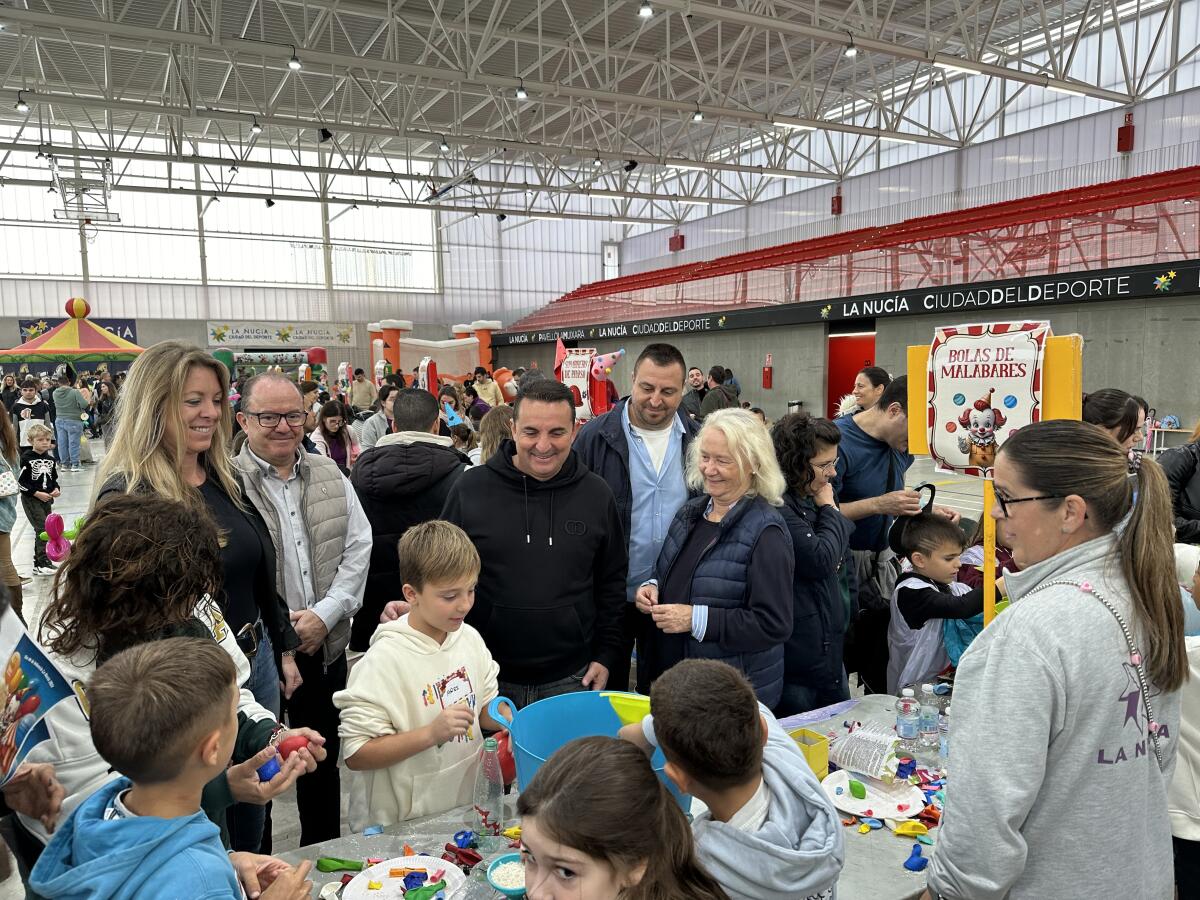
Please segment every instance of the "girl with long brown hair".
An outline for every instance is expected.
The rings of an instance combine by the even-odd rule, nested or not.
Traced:
[[[13,609],[22,620],[22,581],[13,564],[11,556],[11,533],[15,524],[18,499],[18,492],[14,489],[11,494],[0,496],[0,583],[8,587]],[[0,403],[0,477],[7,483],[11,475],[11,485],[15,488],[19,470],[19,447],[17,434],[7,410]]]
[[[1175,576],[1171,508],[1166,479],[1155,461],[1143,459],[1137,472],[1129,475],[1125,451],[1112,436],[1084,422],[1048,421],[1027,426],[1008,439],[998,452],[994,473],[998,541],[1009,547],[1022,571],[1005,576],[1012,607],[987,627],[962,656],[956,676],[950,767],[953,779],[929,876],[930,893],[939,897],[1172,897],[1172,847],[1166,793],[1179,735],[1180,689],[1187,677],[1180,589]]]
[[[646,755],[631,743],[607,737],[588,737],[569,742],[544,764],[518,800],[526,874],[526,894],[532,900],[727,900],[727,895],[697,861],[690,826],[675,800],[653,771]]]

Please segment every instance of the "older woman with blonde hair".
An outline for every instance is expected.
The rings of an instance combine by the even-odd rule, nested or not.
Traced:
[[[163,341],[145,350],[132,366],[118,401],[115,431],[108,437],[108,449],[98,473],[95,505],[120,494],[151,494],[207,511],[217,523],[221,540],[222,588],[217,598],[221,613],[251,665],[250,680],[244,685],[277,720],[281,711],[280,674],[288,697],[301,683],[293,654],[300,642],[290,622],[287,609],[276,590],[276,554],[269,530],[254,506],[244,502],[231,454],[232,411],[227,368],[203,349],[180,341]],[[266,819],[264,808],[239,804],[229,814],[231,844],[235,850],[258,852]]]
[[[784,646],[792,631],[793,547],[780,511],[786,485],[765,426],[749,410],[725,409],[708,415],[688,454],[687,481],[691,489],[704,492],[683,505],[674,517],[656,564],[656,578],[639,587],[636,598],[637,609],[651,617],[656,627],[644,661],[652,680],[686,657],[724,660],[745,673],[760,700],[771,708],[779,702],[783,688]]]

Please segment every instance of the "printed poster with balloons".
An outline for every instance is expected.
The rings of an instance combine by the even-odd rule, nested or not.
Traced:
[[[979,324],[937,328],[931,347],[928,372],[928,420],[930,453],[939,470],[990,478],[997,450],[1010,435],[1023,426],[1042,419],[1042,370],[1045,340],[1051,333],[1048,322],[1020,322]]]
[[[54,706],[63,701],[76,702],[75,687],[50,661],[28,636],[15,613],[9,608],[0,619],[0,659],[4,659],[3,678],[0,691],[0,784],[6,783],[33,748],[50,737],[44,718]]]

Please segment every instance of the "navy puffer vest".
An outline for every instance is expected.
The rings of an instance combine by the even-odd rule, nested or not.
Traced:
[[[787,534],[785,522],[777,510],[759,496],[740,500],[721,522],[719,537],[705,551],[692,577],[692,604],[720,608],[739,608],[745,606],[748,583],[748,569],[754,547],[764,532],[773,527]],[[743,652],[730,651],[713,641],[698,641],[686,634],[685,657],[721,660],[728,663],[741,671],[751,683],[759,700],[773,708],[781,698],[784,673],[784,644],[780,643],[757,651]],[[693,528],[708,506],[710,498],[704,495],[688,501],[677,513],[669,529],[656,567],[660,584],[664,581]]]

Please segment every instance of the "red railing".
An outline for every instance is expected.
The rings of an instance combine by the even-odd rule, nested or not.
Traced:
[[[913,219],[887,226],[863,229],[584,285],[508,327],[510,331],[602,323],[821,300],[947,284],[967,283],[1159,262],[1200,255],[1200,167],[1193,167]]]

